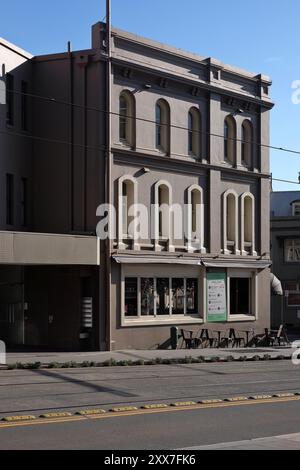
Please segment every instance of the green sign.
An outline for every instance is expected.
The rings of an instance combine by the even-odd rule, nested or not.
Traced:
[[[226,273],[207,273],[206,279],[207,287],[207,322],[212,323],[223,322],[227,322],[227,306],[226,283]]]

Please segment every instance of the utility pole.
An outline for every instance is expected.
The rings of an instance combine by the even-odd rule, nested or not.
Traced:
[[[106,189],[105,194],[106,202],[109,206],[111,203],[111,173],[112,175],[111,167],[112,163],[111,146],[111,73],[112,69],[111,62],[111,0],[106,0],[106,50],[107,56],[106,79],[106,106],[107,116],[106,125],[107,129],[106,138],[106,166],[105,170],[106,182]],[[111,221],[110,219],[108,230],[109,235],[106,241],[106,251],[105,249],[106,257],[105,261],[106,271],[106,313],[105,311],[106,319],[106,349],[111,350],[111,304],[110,300],[111,294],[111,280],[112,276],[111,269],[111,256],[113,240],[110,239],[111,233],[110,227]]]

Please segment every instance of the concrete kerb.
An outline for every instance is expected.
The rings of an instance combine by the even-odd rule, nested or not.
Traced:
[[[235,349],[217,350],[205,349],[191,350],[167,350],[161,351],[157,350],[145,351],[126,351],[83,353],[66,353],[28,354],[8,354],[8,365],[0,366],[0,370],[32,369],[63,369],[78,368],[139,366],[189,364],[204,364],[238,362],[265,361],[280,360],[291,360],[293,352],[292,348],[265,348],[258,351],[250,348],[246,349],[241,350]],[[17,359],[14,363],[11,359]]]

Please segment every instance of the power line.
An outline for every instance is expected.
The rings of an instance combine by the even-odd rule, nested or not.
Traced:
[[[31,139],[43,142],[52,143],[62,145],[72,146],[77,147],[83,149],[91,150],[95,150],[99,151],[100,150],[105,151],[107,147],[103,146],[94,146],[79,144],[61,140],[55,139],[50,139],[37,136],[33,136],[32,134],[13,132],[11,132],[0,130],[0,134],[7,135],[12,137],[14,136]],[[275,178],[270,175],[268,178],[272,181],[299,185],[300,183],[295,181],[279,179]]]
[[[157,121],[153,120],[130,115],[124,116],[119,113],[115,112],[108,112],[107,110],[103,109],[86,106],[61,100],[54,98],[38,95],[30,93],[25,93],[21,91],[7,89],[7,93],[12,93],[21,95],[47,102],[54,104],[59,104],[72,107],[78,108],[83,110],[96,112],[100,113],[113,115],[119,117],[125,117],[128,119],[144,122],[152,124],[157,125]],[[253,145],[259,147],[282,152],[291,154],[300,155],[300,151],[292,149],[286,147],[282,147],[256,142],[252,140],[248,141],[241,139],[230,137],[228,137],[227,140],[236,142],[240,142]],[[206,131],[205,132],[201,130],[193,129],[192,132],[197,134],[220,138],[224,140],[224,135],[213,133]],[[162,127],[167,127],[187,131],[191,131],[188,127],[181,126],[169,123],[160,123],[159,125]]]

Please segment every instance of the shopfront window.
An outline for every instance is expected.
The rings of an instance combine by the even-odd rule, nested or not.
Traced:
[[[154,315],[154,302],[155,298],[154,293],[154,279],[152,278],[141,278],[141,315],[144,316]]]
[[[251,315],[251,278],[230,278],[230,315]]]
[[[175,278],[163,277],[159,278],[147,277],[125,277],[125,294],[124,298],[125,304],[125,318],[129,317],[157,317],[177,315],[185,316],[188,315],[198,315],[198,301],[199,303],[198,286],[199,280],[196,278],[187,278],[179,277]]]
[[[183,315],[184,313],[185,292],[184,279],[178,278],[173,278],[172,281],[172,313],[174,314]]]
[[[157,281],[157,288],[156,305],[156,309],[157,315],[169,315],[170,313],[170,303],[169,282],[169,278],[158,278]]]
[[[125,281],[125,314],[127,317],[136,316],[137,314],[137,309],[138,301],[137,303],[138,291],[138,282],[137,278],[127,278]]]
[[[187,304],[186,306],[188,315],[189,314],[196,314],[198,311],[198,279],[191,279],[191,278],[186,280],[186,294]]]

